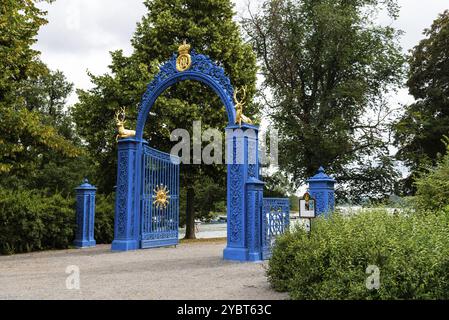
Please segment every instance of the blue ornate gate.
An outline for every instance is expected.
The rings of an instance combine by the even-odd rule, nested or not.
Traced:
[[[141,208],[142,212],[141,227],[141,248],[146,248],[171,245],[176,245],[178,241],[179,209],[179,158],[144,145],[143,150],[142,187]]]
[[[138,116],[135,130],[125,130],[121,121],[118,138],[118,157],[114,236],[111,249],[120,251],[133,250],[141,248],[176,244],[178,240],[179,185],[178,181],[179,169],[179,159],[173,163],[174,157],[150,148],[143,137],[146,120],[155,102],[163,91],[178,82],[188,80],[199,81],[208,86],[219,96],[225,107],[229,124],[226,128],[227,180],[227,204],[228,230],[227,245],[223,252],[223,258],[228,260],[251,261],[260,261],[262,257],[262,241],[268,251],[271,247],[272,239],[286,227],[279,218],[261,218],[262,211],[263,183],[259,178],[258,126],[248,123],[242,117],[242,104],[234,101],[234,89],[223,68],[209,57],[192,50],[189,54],[190,45],[184,43],[171,58],[159,67],[159,72],[149,84],[138,109]],[[278,213],[273,213],[272,217],[278,217]],[[287,213],[284,201],[283,211]],[[288,220],[288,213],[282,217]],[[262,221],[265,227],[261,228]]]
[[[287,231],[289,227],[289,216],[290,204],[288,198],[263,198],[262,215],[262,259],[270,259],[272,252],[272,247],[277,237]]]

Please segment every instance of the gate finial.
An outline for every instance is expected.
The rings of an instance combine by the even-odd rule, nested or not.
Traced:
[[[242,122],[249,124],[252,124],[252,120],[248,117],[243,114],[243,106],[245,105],[244,101],[246,97],[246,86],[245,86],[235,90],[233,95],[235,104],[236,114],[236,118],[235,122],[239,124],[241,127]],[[243,95],[240,101],[237,99],[237,95],[241,90],[243,93]]]
[[[120,110],[115,113],[116,125],[117,125],[118,133],[116,137],[116,142],[120,138],[125,138],[134,137],[136,133],[135,130],[129,130],[124,128],[124,123],[126,122],[125,117],[126,119],[126,111],[125,107],[121,107]]]

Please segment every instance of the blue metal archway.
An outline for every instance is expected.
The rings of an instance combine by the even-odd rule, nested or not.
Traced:
[[[227,211],[228,221],[227,245],[223,252],[224,259],[244,261],[258,261],[263,259],[262,219],[263,191],[263,182],[259,180],[258,127],[246,124],[237,125],[232,86],[222,67],[214,62],[207,56],[196,53],[192,50],[188,67],[181,71],[177,66],[177,61],[180,57],[175,54],[160,67],[160,71],[148,86],[139,108],[135,138],[118,139],[118,167],[116,195],[114,240],[112,244],[112,250],[131,250],[152,246],[175,244],[178,240],[173,238],[175,217],[171,210],[169,219],[164,218],[161,212],[151,207],[151,193],[152,186],[161,186],[167,181],[176,186],[177,177],[171,175],[179,173],[178,162],[172,168],[169,164],[157,165],[167,171],[158,171],[154,168],[152,156],[157,154],[160,160],[163,156],[156,150],[149,152],[148,144],[143,138],[144,127],[150,110],[161,93],[170,86],[183,80],[195,80],[204,83],[216,92],[225,106],[229,122],[226,137],[227,154],[231,156],[227,161]],[[151,181],[149,186],[146,181]],[[238,152],[244,153],[238,156]],[[152,167],[148,167],[149,162]],[[157,216],[154,212],[159,212]]]
[[[235,124],[235,110],[233,100],[233,88],[228,77],[226,75],[223,68],[214,63],[209,57],[201,54],[197,54],[192,49],[191,56],[191,65],[188,70],[181,72],[176,69],[176,63],[177,55],[175,54],[166,62],[160,67],[160,71],[148,86],[141,103],[139,107],[136,130],[136,138],[142,139],[144,126],[149,113],[156,100],[162,92],[175,83],[186,80],[194,80],[202,82],[211,88],[218,95],[225,106],[227,114],[229,125]]]

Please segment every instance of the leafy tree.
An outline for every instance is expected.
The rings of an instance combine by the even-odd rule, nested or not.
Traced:
[[[81,151],[82,147],[81,139],[76,134],[72,118],[67,110],[66,100],[73,90],[73,84],[68,82],[63,73],[59,71],[50,71],[34,79],[29,79],[24,81],[20,94],[25,100],[26,108],[33,112],[39,113],[42,122],[54,128],[58,134],[68,140]],[[85,152],[80,152],[76,159],[62,155],[53,150],[44,150],[36,149],[35,164],[35,169],[33,174],[23,178],[23,181],[18,182],[27,188],[32,189],[46,189],[50,194],[59,191],[66,195],[73,194],[73,189],[81,182],[83,177],[88,177],[92,176],[91,161]],[[10,177],[11,180],[18,177]]]
[[[148,12],[137,25],[137,29],[131,41],[134,50],[130,57],[125,56],[121,50],[112,52],[111,73],[99,76],[90,75],[94,86],[91,90],[78,92],[80,102],[75,106],[73,114],[80,134],[86,140],[90,153],[96,157],[97,179],[100,189],[106,192],[112,191],[116,180],[116,150],[114,112],[121,106],[126,106],[128,111],[128,126],[132,127],[135,123],[136,111],[147,85],[158,71],[159,64],[166,60],[174,53],[185,38],[197,52],[209,55],[212,59],[220,62],[235,87],[247,85],[249,102],[255,91],[256,70],[255,57],[249,45],[244,44],[240,36],[239,29],[233,19],[233,6],[229,0],[207,0],[203,1],[191,0],[145,0]],[[149,117],[149,122],[145,129],[144,138],[148,140],[150,145],[164,151],[170,151],[173,142],[170,141],[170,132],[176,128],[186,128],[192,136],[192,124],[194,120],[203,119],[203,131],[209,127],[222,129],[226,126],[227,120],[224,107],[220,100],[209,88],[198,82],[186,81],[175,85],[164,92],[157,101]],[[194,238],[195,181],[211,176],[219,185],[225,186],[225,166],[209,165],[211,166],[184,165],[181,169],[181,186],[185,188],[187,199],[186,207],[187,223],[186,238]],[[245,111],[250,116],[256,112],[254,106]]]
[[[285,197],[291,194],[295,191],[293,186],[286,175],[282,171],[278,171],[270,175],[266,174],[263,175],[264,187],[264,197]]]
[[[201,179],[197,179],[194,186],[195,192],[195,201],[194,205],[195,213],[195,218],[208,221],[218,214],[226,214],[226,188],[222,187],[224,186],[216,181],[217,180],[205,175]],[[186,208],[186,195],[180,197],[184,200],[180,204],[180,209],[183,213]],[[185,216],[181,216],[181,225],[186,224]],[[185,193],[187,188],[183,188]]]
[[[386,102],[386,93],[399,85],[403,71],[403,58],[397,39],[399,32],[390,27],[376,25],[376,13],[384,7],[392,18],[396,18],[398,10],[395,0],[294,0],[266,0],[260,12],[243,21],[244,28],[259,57],[263,78],[264,100],[273,123],[279,129],[279,157],[280,169],[290,174],[295,184],[301,184],[322,165],[341,182],[340,195],[357,199],[367,195],[380,197],[393,191],[395,172],[388,148],[389,138],[389,120],[393,111]]]
[[[395,126],[395,135],[396,141],[400,146],[397,157],[410,167],[412,172],[405,182],[405,193],[414,193],[413,183],[420,167],[436,163],[439,154],[443,155],[446,151],[443,135],[449,135],[449,10],[446,10],[435,20],[430,28],[424,31],[425,38],[412,50],[409,59],[410,66],[407,84],[410,94],[414,96],[415,102],[406,107],[404,114]]]
[[[28,0],[8,0],[0,2],[0,201],[0,253],[10,253],[55,248],[66,248],[73,241],[74,229],[74,197],[66,195],[73,192],[73,187],[80,182],[83,174],[87,172],[87,159],[82,151],[81,141],[75,134],[72,122],[65,109],[66,99],[72,90],[73,85],[69,83],[61,72],[52,72],[39,59],[39,52],[32,49],[39,27],[46,23],[44,17],[46,13],[35,6],[36,1]],[[99,223],[101,236],[108,232],[100,219]]]
[[[34,44],[39,27],[46,23],[44,18],[45,13],[35,6],[35,1],[12,1],[3,1],[0,5],[0,130],[0,180],[6,184],[14,179],[25,180],[32,177],[45,152],[54,152],[64,157],[72,158],[80,154],[80,150],[59,133],[57,129],[45,121],[39,110],[33,110],[32,101],[21,95],[27,88],[32,81],[48,75],[50,70],[39,60],[39,53],[30,47]]]
[[[25,99],[25,103],[28,110],[39,112],[42,116],[48,118],[43,121],[56,127],[60,130],[72,122],[68,121],[68,115],[66,110],[66,104],[68,96],[73,92],[73,84],[68,82],[64,74],[60,71],[53,71],[49,70],[36,78],[30,78],[23,82],[19,92],[19,95]],[[68,138],[74,137],[74,132],[66,132]],[[71,124],[69,130],[72,126]]]

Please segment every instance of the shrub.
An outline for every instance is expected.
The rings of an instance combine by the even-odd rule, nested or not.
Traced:
[[[0,253],[7,254],[54,248],[65,248],[72,242],[74,235],[74,225],[75,221],[74,212],[74,200],[65,198],[58,194],[50,196],[44,196],[35,191],[23,190],[8,190],[0,188]]]
[[[42,249],[64,249],[73,243],[75,226],[75,199],[71,198],[65,198],[59,194],[55,194],[53,195],[44,197],[36,196],[36,202],[38,205],[39,213],[44,226],[44,232],[42,236]]]
[[[111,243],[113,239],[114,235],[114,194],[107,195],[97,194],[96,197],[95,222],[95,227],[94,238],[98,244],[103,243]]]
[[[35,190],[11,190],[0,188],[0,254],[9,254],[49,249],[64,249],[72,245],[75,235],[76,226],[75,221],[75,197],[66,198],[59,194],[49,196]],[[106,196],[97,194],[96,198],[95,237],[98,243],[109,243],[113,240],[114,226],[114,206],[113,195]]]
[[[439,210],[449,205],[449,151],[438,163],[436,167],[431,168],[425,172],[417,179],[415,183],[417,190],[415,198],[416,205],[419,209],[430,210]]]
[[[348,218],[334,213],[329,219],[317,218],[313,223],[310,236],[302,229],[298,227],[292,232],[281,236],[276,242],[267,272],[269,280],[274,288],[280,291],[288,291],[292,299],[449,299],[449,212],[443,212],[439,214],[413,215],[402,214],[398,215],[389,214],[385,211],[379,211],[362,212]],[[368,290],[366,286],[367,277],[371,274],[366,274],[366,270],[369,265],[376,265],[380,271],[380,288],[376,290]]]

